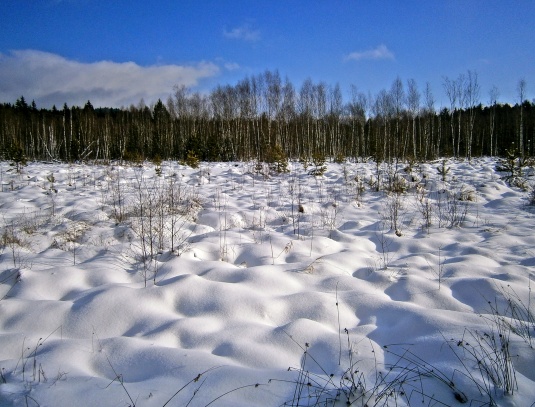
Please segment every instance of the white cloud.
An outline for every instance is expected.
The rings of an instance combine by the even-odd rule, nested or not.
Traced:
[[[353,60],[357,61],[364,60],[376,60],[387,59],[394,60],[395,58],[393,53],[383,44],[381,44],[374,49],[363,51],[352,52],[345,57],[345,60]]]
[[[260,31],[253,29],[249,24],[245,24],[241,26],[231,29],[230,31],[224,30],[224,35],[226,38],[233,39],[241,40],[249,42],[255,42],[260,40]]]
[[[6,54],[0,53],[0,93],[5,100],[1,102],[13,102],[23,94],[28,101],[34,99],[39,107],[50,107],[54,104],[59,107],[64,104],[83,106],[88,99],[95,106],[119,107],[137,103],[142,97],[147,103],[154,102],[159,98],[165,100],[172,91],[174,85],[196,86],[201,79],[218,75],[220,68],[211,62],[203,62],[193,65],[165,65],[141,66],[133,62],[120,63],[109,61],[101,61],[90,63],[84,63],[68,59],[55,54],[33,50],[19,50]]]
[[[239,64],[231,62],[228,62],[224,64],[225,69],[229,71],[235,71],[240,69],[241,68]]]

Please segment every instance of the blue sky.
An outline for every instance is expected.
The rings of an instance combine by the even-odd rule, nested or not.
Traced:
[[[142,96],[148,105],[159,98],[166,99],[175,84],[183,84],[197,91],[208,91],[218,84],[233,84],[244,77],[276,69],[298,88],[307,77],[333,85],[337,83],[348,93],[351,84],[372,95],[384,88],[388,90],[398,75],[404,81],[415,78],[421,91],[430,82],[437,108],[448,105],[442,86],[444,76],[454,79],[470,70],[477,72],[481,90],[481,102],[488,103],[490,87],[497,86],[502,102],[517,102],[517,82],[523,77],[527,83],[527,99],[535,98],[535,1],[455,0],[385,0],[381,1],[347,0],[249,0],[171,1],[101,0],[1,0],[0,9],[0,102],[13,102],[22,94],[29,100],[35,99],[39,107],[49,107],[53,104],[83,105],[89,98],[95,106],[125,106],[138,103]]]

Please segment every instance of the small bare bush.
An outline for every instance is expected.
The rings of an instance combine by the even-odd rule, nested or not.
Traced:
[[[463,195],[462,189],[444,190],[439,190],[436,194],[436,215],[438,219],[439,227],[447,227],[449,228],[462,226],[465,221],[470,209],[470,199],[471,194],[468,192]]]
[[[434,213],[434,205],[430,197],[429,191],[423,186],[418,186],[416,190],[416,207],[421,216],[422,222],[422,228],[429,232],[430,227],[432,226]]]
[[[111,187],[110,191],[111,191],[110,197],[111,199],[112,215],[115,220],[119,223],[124,222],[127,218],[127,209],[126,211],[127,203],[125,185],[121,181],[121,174],[119,170],[118,172],[113,174],[110,181]]]
[[[473,188],[465,185],[463,185],[460,189],[458,195],[459,200],[462,201],[468,201],[473,202],[477,201],[476,192]]]
[[[390,230],[393,230],[398,237],[402,235],[403,220],[405,216],[406,204],[406,196],[401,193],[386,193],[383,203],[383,208],[382,212],[383,222],[389,224]]]
[[[24,262],[22,254],[22,249],[28,247],[27,242],[20,236],[18,223],[13,220],[7,222],[4,220],[5,225],[1,233],[0,240],[0,244],[1,248],[10,252],[12,259],[14,268],[19,268],[23,266]]]

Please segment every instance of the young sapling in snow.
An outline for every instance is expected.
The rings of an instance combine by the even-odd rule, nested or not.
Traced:
[[[190,150],[187,153],[186,158],[184,162],[184,164],[194,169],[198,168],[200,164],[200,161],[198,157],[194,151]]]
[[[116,172],[113,173],[110,181],[111,185],[110,191],[111,195],[112,215],[117,223],[121,223],[127,220],[126,201],[126,196],[125,185],[121,181],[122,177],[122,173],[119,168]]]
[[[319,177],[323,176],[327,169],[327,167],[325,164],[326,159],[325,158],[324,154],[320,153],[321,152],[317,152],[312,155],[312,163],[314,166],[314,168],[308,172],[310,176],[311,175],[315,177]]]
[[[392,239],[387,235],[385,222],[381,220],[378,224],[378,229],[375,234],[380,246],[380,250],[381,270],[387,270],[391,262],[391,258],[390,247],[392,243]]]
[[[383,214],[383,222],[388,222],[390,226],[390,230],[393,230],[398,237],[402,237],[402,220],[404,216],[405,206],[405,196],[401,193],[386,193],[384,198],[382,216]]]
[[[433,221],[434,205],[431,200],[429,191],[422,185],[418,185],[416,189],[416,206],[421,215],[422,221],[422,227],[429,234]]]
[[[7,150],[7,158],[11,161],[11,165],[15,170],[16,174],[21,174],[23,169],[27,164],[27,159],[23,149],[18,143],[12,143]]]
[[[47,180],[50,184],[48,189],[47,190],[47,195],[49,196],[51,204],[51,216],[55,216],[56,206],[57,195],[58,191],[55,187],[54,182],[55,184],[55,178],[53,174],[54,173],[47,175]]]
[[[442,164],[441,166],[436,168],[437,170],[437,172],[441,177],[442,182],[446,182],[448,173],[450,172],[450,167],[446,167],[446,159],[442,160]]]
[[[8,249],[11,255],[14,269],[19,269],[26,265],[22,255],[22,249],[28,247],[28,244],[20,233],[22,221],[13,219],[7,220],[3,214],[4,226],[0,238],[0,244],[3,249]]]
[[[443,281],[445,276],[445,261],[442,257],[442,246],[439,246],[438,250],[438,254],[437,263],[436,267],[432,267],[430,263],[426,260],[428,264],[428,265],[437,278],[438,282],[438,290],[440,290]]]
[[[55,187],[55,182],[56,180],[53,173],[52,173],[48,175],[47,176],[47,180],[49,183],[50,184],[48,189],[49,191],[57,193],[57,189]]]
[[[469,199],[463,200],[462,189],[463,187],[450,191],[446,191],[446,216],[449,229],[450,228],[457,227],[461,227],[465,221],[469,211],[470,206],[469,204]]]

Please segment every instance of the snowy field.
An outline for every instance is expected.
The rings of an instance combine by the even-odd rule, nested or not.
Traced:
[[[510,186],[496,170],[496,160],[451,161],[377,168],[374,163],[328,164],[323,177],[310,176],[300,163],[290,163],[290,172],[276,175],[251,163],[203,163],[196,169],[168,162],[138,166],[31,163],[17,175],[7,163],[1,163],[0,207],[3,249],[0,259],[0,406],[308,406],[312,405],[395,406],[532,406],[535,401],[535,280],[535,212],[524,189]]]

